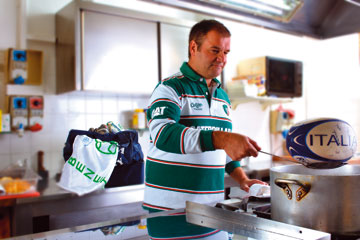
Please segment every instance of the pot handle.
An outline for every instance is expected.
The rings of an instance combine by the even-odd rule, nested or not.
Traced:
[[[278,178],[274,181],[276,185],[283,189],[284,192],[290,201],[292,198],[292,191],[290,187],[289,188],[289,184],[290,184],[301,186],[297,189],[296,194],[296,200],[299,201],[310,191],[311,187],[312,186],[308,184],[304,184],[297,180],[291,179],[282,179]]]

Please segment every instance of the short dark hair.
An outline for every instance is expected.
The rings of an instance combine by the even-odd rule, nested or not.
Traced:
[[[221,23],[218,21],[210,19],[210,20],[205,19],[197,23],[191,28],[189,36],[189,40],[188,45],[189,43],[188,52],[188,56],[190,59],[190,49],[189,49],[191,40],[194,40],[200,49],[204,37],[209,32],[213,30],[214,30],[223,35],[226,36],[230,37],[231,35],[230,31]]]

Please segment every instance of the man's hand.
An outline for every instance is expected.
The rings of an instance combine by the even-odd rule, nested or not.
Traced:
[[[249,179],[244,171],[241,167],[237,167],[239,168],[235,168],[233,172],[230,175],[235,181],[239,183],[241,189],[247,192],[249,192],[250,187],[254,184],[259,184],[268,185],[268,184],[264,182],[257,179]]]
[[[255,141],[248,137],[237,133],[233,133],[220,131],[214,131],[212,136],[213,142],[215,149],[223,149],[230,158],[235,161],[240,160],[245,157],[250,156],[256,157],[261,149]]]

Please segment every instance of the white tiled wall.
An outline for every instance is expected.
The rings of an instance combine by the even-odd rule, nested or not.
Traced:
[[[127,128],[130,127],[129,122],[131,119],[131,114],[134,108],[147,108],[148,97],[123,97],[114,95],[98,94],[82,92],[76,92],[62,95],[45,95],[44,124],[43,129],[38,132],[25,131],[24,137],[20,137],[16,134],[0,134],[0,169],[6,166],[11,162],[15,162],[18,160],[28,159],[33,169],[37,170],[37,151],[44,151],[44,164],[46,169],[50,171],[50,175],[53,176],[60,171],[64,162],[62,152],[69,130],[74,129],[87,130],[91,127],[95,128],[109,121],[120,124]],[[144,133],[139,141],[143,146],[144,152],[146,152],[147,138],[148,134]]]

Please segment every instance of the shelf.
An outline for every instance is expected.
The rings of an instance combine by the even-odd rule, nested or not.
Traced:
[[[273,105],[274,104],[287,103],[292,102],[292,99],[290,98],[281,98],[269,97],[263,96],[265,97],[245,97],[231,98],[231,102],[234,109],[240,104],[257,101],[262,105],[263,110],[264,110],[269,106]]]
[[[44,87],[41,85],[30,85],[24,84],[20,85],[14,84],[8,84],[6,87],[7,91],[7,95],[43,95],[44,93]]]

